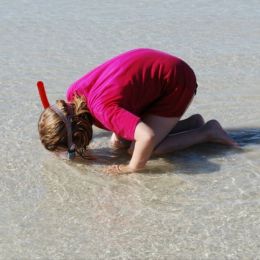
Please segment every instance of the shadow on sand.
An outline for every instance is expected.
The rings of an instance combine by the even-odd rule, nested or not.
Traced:
[[[231,137],[237,142],[238,142],[241,147],[252,144],[260,144],[260,128],[240,128],[236,129],[226,129],[226,130]]]
[[[240,146],[240,148],[233,148],[218,144],[209,143],[197,145],[188,149],[165,156],[164,159],[170,163],[174,165],[173,170],[176,171],[187,174],[207,174],[216,172],[220,170],[221,164],[213,162],[211,159],[223,158],[223,160],[229,160],[230,156],[241,153],[246,153],[252,149],[248,148],[252,145],[260,145],[260,128],[239,128],[225,129],[228,133]]]

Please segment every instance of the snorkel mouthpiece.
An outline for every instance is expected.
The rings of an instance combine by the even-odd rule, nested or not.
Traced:
[[[74,159],[76,155],[75,149],[75,145],[73,144],[71,149],[69,149],[67,154],[67,158],[70,160]]]
[[[71,122],[73,111],[72,113],[72,108],[70,104],[67,104],[68,114],[68,116],[65,116],[63,112],[55,105],[50,106],[46,93],[45,89],[44,84],[42,81],[38,81],[37,84],[38,89],[41,101],[44,109],[50,108],[52,110],[59,116],[64,123],[66,127],[67,133],[67,142],[68,146],[67,157],[69,160],[74,159],[76,155],[75,146],[75,145],[72,141],[72,135]]]

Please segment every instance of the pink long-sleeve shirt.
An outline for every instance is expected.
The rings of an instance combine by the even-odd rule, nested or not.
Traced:
[[[140,48],[125,52],[105,62],[92,70],[75,82],[67,89],[67,100],[72,102],[74,94],[86,96],[87,106],[93,118],[94,124],[101,128],[115,132],[118,135],[128,140],[133,140],[135,129],[141,117],[145,112],[150,111],[155,114],[165,116],[177,116],[183,112],[182,110],[173,112],[171,107],[174,107],[174,101],[177,108],[178,98],[182,93],[178,89],[180,78],[182,82],[183,75],[179,76],[179,71],[183,71],[183,68],[189,68],[187,64],[178,58],[164,52],[156,50],[144,48]],[[163,97],[162,102],[159,101]]]

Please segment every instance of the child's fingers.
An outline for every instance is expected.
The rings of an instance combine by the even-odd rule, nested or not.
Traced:
[[[132,172],[127,165],[119,164],[121,165],[112,165],[106,168],[105,171],[106,174],[117,175],[124,174],[128,174]]]
[[[119,165],[110,165],[112,166],[107,166],[109,167],[105,168],[104,172],[107,174],[116,175],[120,174],[120,172]]]

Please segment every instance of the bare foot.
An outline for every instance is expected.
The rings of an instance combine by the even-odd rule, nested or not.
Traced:
[[[210,142],[222,144],[231,146],[235,147],[239,147],[238,143],[237,143],[230,137],[228,135],[217,120],[211,120],[207,122],[204,127],[208,133],[208,141]]]

